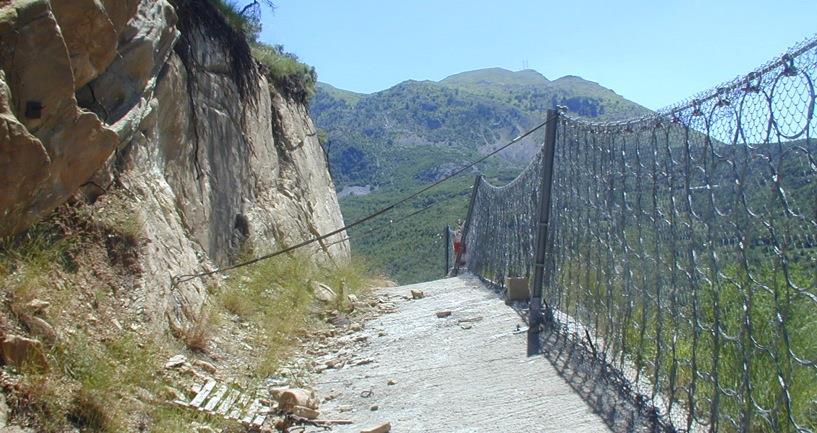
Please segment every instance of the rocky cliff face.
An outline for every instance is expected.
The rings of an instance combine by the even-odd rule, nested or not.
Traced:
[[[13,0],[0,6],[0,235],[19,232],[79,192],[86,200],[105,200],[106,190],[121,190],[140,230],[139,269],[130,300],[157,326],[167,317],[176,322],[196,313],[205,299],[207,281],[197,279],[173,288],[170,276],[228,265],[243,252],[265,253],[341,227],[343,223],[324,155],[305,107],[280,93],[270,84],[220,17],[205,0]],[[322,261],[349,259],[349,244],[332,239],[312,245],[310,254]]]

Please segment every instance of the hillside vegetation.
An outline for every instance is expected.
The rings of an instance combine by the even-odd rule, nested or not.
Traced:
[[[559,105],[566,106],[569,114],[601,121],[626,118],[647,114],[648,110],[593,82],[572,75],[551,81],[532,69],[514,72],[497,67],[452,75],[440,81],[406,81],[375,94],[361,94],[340,89],[320,82],[309,109],[318,127],[328,135],[325,144],[334,181],[338,190],[348,186],[371,186],[374,192],[364,197],[341,198],[341,208],[348,223],[381,205],[385,205],[430,182],[435,181],[504,144],[543,121],[546,110]],[[389,217],[397,218],[444,198],[446,203],[392,227],[356,239],[356,235],[371,230],[367,227],[351,231],[353,248],[403,284],[442,276],[442,245],[439,238],[443,227],[464,217],[473,176],[481,172],[492,178],[511,180],[538,148],[543,138],[541,130],[489,161],[422,200],[425,204],[413,204]]]

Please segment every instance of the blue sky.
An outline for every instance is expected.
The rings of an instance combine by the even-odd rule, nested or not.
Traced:
[[[645,1],[633,0],[495,1],[473,0],[377,0],[276,0],[277,10],[265,11],[262,41],[281,44],[317,69],[320,80],[344,89],[367,93],[383,90],[407,79],[437,80],[462,71],[495,66],[513,70],[533,68],[551,79],[574,74],[597,82],[638,103],[656,110],[747,72],[817,31],[817,0],[738,1],[734,0]]]

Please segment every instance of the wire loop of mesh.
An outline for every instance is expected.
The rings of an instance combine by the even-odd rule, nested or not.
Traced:
[[[817,39],[811,39],[750,74],[649,117],[601,125],[559,114],[553,178],[544,300],[566,332],[590,340],[599,357],[619,370],[634,389],[681,431],[817,432],[817,152],[814,80],[817,76]],[[532,265],[541,155],[513,183],[499,189],[482,183],[475,199],[467,243],[470,270],[488,278],[528,273]]]

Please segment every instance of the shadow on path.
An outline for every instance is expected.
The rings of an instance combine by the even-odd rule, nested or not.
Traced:
[[[551,363],[558,373],[589,406],[595,413],[599,415],[614,433],[659,433],[675,431],[671,426],[667,426],[657,418],[655,411],[633,395],[615,374],[611,374],[609,368],[601,361],[594,357],[586,347],[564,333],[554,330],[545,330],[540,333],[542,351],[541,355]]]
[[[559,328],[546,328],[540,334],[540,353],[532,356],[542,356],[551,363],[558,373],[565,381],[605,423],[615,433],[676,433],[675,429],[657,416],[654,409],[631,391],[628,385],[613,368],[595,357],[588,348],[565,332],[560,332]],[[526,323],[528,315],[527,304],[515,303],[512,307]],[[504,288],[479,277],[485,286],[493,290],[499,297],[503,297]]]

